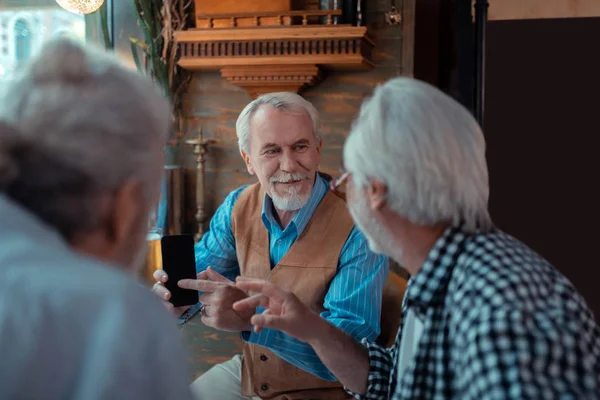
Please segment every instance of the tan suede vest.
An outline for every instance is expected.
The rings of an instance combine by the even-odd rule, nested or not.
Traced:
[[[343,200],[329,191],[318,206],[302,234],[276,266],[272,270],[270,264],[269,235],[261,219],[264,192],[257,183],[245,189],[237,200],[232,212],[232,228],[235,239],[237,256],[242,276],[252,277],[269,280],[287,291],[291,291],[316,312],[322,312],[324,299],[331,281],[336,274],[339,255],[354,225]],[[242,374],[242,393],[246,396],[258,396],[265,399],[290,400],[294,399],[327,400],[347,399],[351,398],[343,389],[340,383],[323,380],[292,365],[262,346],[246,344],[243,351]]]

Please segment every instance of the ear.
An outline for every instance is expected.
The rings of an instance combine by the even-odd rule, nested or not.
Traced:
[[[367,199],[369,203],[370,207],[372,211],[379,211],[385,205],[387,197],[387,186],[380,181],[375,179],[368,185],[367,190]]]
[[[134,181],[130,181],[117,190],[113,198],[112,206],[107,219],[109,229],[108,238],[116,244],[129,240],[129,236],[133,234],[134,228],[138,221],[140,211],[140,207],[144,207],[141,203],[141,192],[142,186],[140,182]]]
[[[320,140],[315,147],[316,153],[316,160],[317,168],[316,166],[317,172],[319,169],[319,165],[321,161],[321,160],[320,156],[322,147],[322,140]]]
[[[255,175],[255,172],[253,166],[252,166],[249,154],[242,150],[240,150],[241,155],[244,160],[246,164],[247,169],[250,175]]]

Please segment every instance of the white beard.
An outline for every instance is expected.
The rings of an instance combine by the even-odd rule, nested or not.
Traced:
[[[282,211],[296,211],[302,208],[307,204],[310,197],[310,193],[303,196],[297,193],[301,188],[298,186],[292,186],[287,189],[288,194],[284,196],[279,196],[272,190],[272,199],[274,206],[278,209]]]
[[[348,203],[348,207],[351,215],[358,227],[365,236],[367,240],[370,250],[375,253],[397,258],[402,256],[402,251],[391,239],[391,235],[386,231],[384,227],[380,225],[370,213],[366,198],[359,195],[353,205]]]
[[[298,185],[289,186],[284,189],[286,193],[282,196],[276,193],[274,185],[277,182],[289,182],[293,180],[300,180],[307,179],[306,175],[298,174],[287,174],[283,177],[271,178],[270,190],[273,203],[278,210],[285,211],[296,211],[302,208],[307,204],[310,197],[310,192],[305,195],[298,194],[302,187],[301,181]]]

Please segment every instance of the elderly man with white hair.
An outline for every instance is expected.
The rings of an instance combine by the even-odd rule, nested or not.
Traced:
[[[59,39],[44,45],[43,51],[31,60],[18,77],[6,85],[0,103],[0,343],[0,398],[7,399],[191,399],[188,373],[174,320],[150,291],[131,277],[137,266],[143,265],[149,211],[156,206],[162,172],[162,152],[170,125],[169,107],[150,80],[120,65],[114,58],[66,39]]]
[[[366,235],[373,250],[388,255],[405,267],[411,276],[403,302],[401,325],[394,345],[387,350],[365,339],[361,344],[324,320],[318,318],[291,293],[267,281],[239,278],[237,284],[240,289],[258,293],[233,305],[240,312],[260,306],[267,311],[252,318],[255,330],[278,329],[312,346],[322,361],[357,399],[479,399],[598,398],[600,391],[600,330],[584,300],[569,281],[549,263],[522,243],[494,227],[487,209],[489,187],[484,138],[480,128],[469,112],[455,101],[430,85],[407,78],[396,78],[376,89],[373,97],[365,102],[344,148],[348,205],[354,219]]]
[[[245,344],[243,354],[210,369],[191,385],[197,399],[220,400],[257,398],[335,400],[349,397],[335,377],[319,359],[310,346],[276,330],[253,331],[250,320],[255,310],[236,311],[232,309],[233,303],[247,297],[246,293],[236,288],[232,280],[238,275],[271,280],[293,292],[322,319],[339,328],[357,340],[366,339],[373,340],[379,335],[382,290],[388,270],[388,259],[369,251],[367,240],[355,226],[343,200],[329,191],[328,184],[318,171],[321,148],[318,113],[313,105],[295,93],[270,93],[257,98],[241,112],[236,125],[240,151],[249,172],[258,178],[258,183],[240,188],[229,194],[212,219],[209,231],[196,246],[197,280],[181,280],[178,286],[201,291],[202,320],[206,325],[222,330],[240,332]],[[168,299],[170,294],[160,282],[154,290],[162,299]],[[169,279],[163,271],[157,271],[154,276],[162,283]]]

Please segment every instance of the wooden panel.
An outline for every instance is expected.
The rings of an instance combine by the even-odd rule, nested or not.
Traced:
[[[196,29],[176,32],[176,39],[181,55],[177,65],[192,71],[210,71],[219,70],[224,78],[248,91],[252,98],[264,93],[281,91],[298,92],[319,81],[323,69],[336,70],[365,70],[373,67],[371,60],[373,42],[366,34],[366,27],[336,25],[304,26],[214,29]],[[335,11],[316,11],[315,14],[326,15],[327,21],[331,23],[331,15]],[[308,12],[299,12],[305,20]],[[237,17],[231,16],[234,24]]]
[[[415,38],[415,24],[416,0],[403,0],[402,17],[402,69],[404,74],[413,77],[414,75],[414,60]]]
[[[218,28],[241,27],[252,27],[256,26],[256,18],[252,17],[246,17],[236,18],[226,17],[206,18],[198,17],[196,20],[196,28]],[[291,25],[293,19],[289,17],[265,17],[260,20],[260,26],[268,26]]]
[[[489,20],[525,19],[567,18],[590,17],[596,17],[600,16],[600,1],[596,0],[489,0]]]
[[[219,70],[223,67],[232,66],[244,66],[253,65],[266,66],[270,65],[274,66],[281,65],[322,65],[328,68],[333,69],[366,70],[374,66],[360,54],[346,54],[316,55],[305,55],[281,56],[280,55],[259,57],[228,57],[218,56],[213,59],[209,58],[196,57],[180,61],[179,65],[186,69],[195,70],[205,70],[210,71]]]
[[[367,30],[363,27],[358,27],[337,25],[335,26],[311,26],[307,27],[297,26],[280,27],[253,29],[232,29],[230,30],[192,29],[184,31],[175,32],[175,37],[178,42],[193,42],[197,41],[206,42],[248,40],[281,40],[294,39],[299,40],[303,39],[326,38],[361,38],[365,36]]]
[[[290,0],[253,0],[249,1],[231,0],[195,0],[195,7],[194,9],[196,14],[227,14],[233,11],[242,13],[247,12],[281,11],[287,11],[291,10],[291,4]]]

